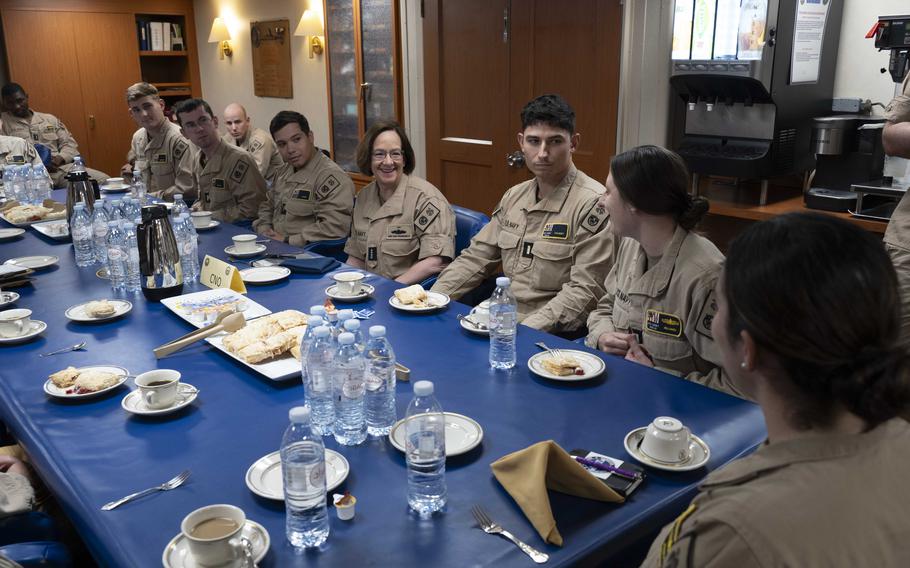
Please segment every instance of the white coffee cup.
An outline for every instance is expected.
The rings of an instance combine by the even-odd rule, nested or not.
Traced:
[[[24,335],[31,329],[31,322],[30,318],[32,311],[24,308],[14,309],[0,311],[0,336],[7,338],[12,338]]]
[[[243,253],[246,252],[251,252],[255,251],[256,243],[258,236],[254,234],[242,234],[232,237],[235,251]]]
[[[149,409],[161,409],[171,407],[176,400],[179,391],[181,374],[177,370],[160,369],[142,373],[136,377],[135,381],[143,401]]]
[[[690,440],[691,434],[689,429],[683,425],[681,421],[672,417],[662,416],[654,419],[647,429],[644,437],[640,445],[641,452],[654,459],[662,462],[675,463],[683,461],[690,457]]]
[[[204,228],[208,227],[211,223],[212,219],[212,211],[194,211],[190,213],[194,227],[199,228]]]
[[[489,312],[490,300],[485,300],[478,304],[472,311],[472,319],[477,322],[485,325],[489,325]]]
[[[246,520],[244,511],[236,506],[225,504],[217,504],[199,508],[187,515],[181,523],[181,532],[188,544],[190,552],[197,565],[206,566],[220,566],[234,561],[243,557],[245,547],[248,541],[240,535]],[[211,524],[204,526],[205,522],[221,524],[222,528]],[[199,533],[204,529],[209,529],[208,535]],[[231,524],[237,525],[231,529]]]
[[[336,283],[337,294],[343,296],[352,296],[359,295],[362,290],[362,281],[365,276],[363,273],[355,271],[338,272],[332,276]]]

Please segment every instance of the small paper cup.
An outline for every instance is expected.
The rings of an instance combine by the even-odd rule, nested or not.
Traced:
[[[347,521],[353,519],[355,515],[356,497],[350,496],[351,502],[345,505],[339,505],[338,502],[345,496],[340,494],[333,494],[333,500],[339,520]]]

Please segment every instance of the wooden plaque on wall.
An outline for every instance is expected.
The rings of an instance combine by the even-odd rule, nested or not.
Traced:
[[[293,98],[289,20],[283,19],[259,22],[251,22],[251,36],[254,90],[254,95],[262,97]]]

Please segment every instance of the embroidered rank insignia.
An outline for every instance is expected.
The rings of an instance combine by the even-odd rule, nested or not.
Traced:
[[[325,180],[321,186],[317,190],[317,195],[319,199],[324,199],[332,193],[340,184],[339,180],[333,175],[329,175]]]
[[[225,180],[222,178],[214,178],[213,181],[213,187],[219,189],[224,189],[226,186]]]
[[[188,143],[184,140],[178,140],[174,145],[173,153],[175,158],[178,160],[180,160],[188,148]]]
[[[696,331],[701,334],[713,340],[713,335],[711,329],[713,319],[718,309],[714,290],[712,290],[706,299],[698,316],[698,320],[696,326]]]
[[[678,316],[652,309],[648,309],[646,313],[645,322],[645,329],[653,333],[674,337],[681,337],[683,329],[683,322]]]
[[[155,155],[155,156],[153,160],[154,163],[166,163],[167,161],[167,154],[163,153]]]
[[[568,223],[546,223],[542,233],[542,238],[551,239],[559,239],[564,240],[568,238]]]
[[[688,558],[688,554],[683,554],[681,560],[680,552],[676,547],[681,541],[682,526],[686,519],[696,511],[697,505],[693,503],[675,520],[661,545],[659,557],[659,566],[666,568],[675,568],[680,566],[680,561],[686,561]]]
[[[45,131],[48,132],[54,132],[56,129],[57,128],[53,125],[46,125],[45,127]]]
[[[16,164],[21,164],[25,163],[25,159],[23,155],[13,155],[7,160],[10,162]]]
[[[533,254],[532,252],[534,244],[533,242],[524,242],[522,246],[522,257],[527,258],[532,258]]]
[[[430,202],[427,202],[424,206],[418,213],[415,221],[415,225],[420,231],[425,231],[433,221],[437,218],[440,213],[440,209]]]
[[[390,225],[387,230],[387,238],[392,239],[409,239],[413,237],[413,233],[411,227],[408,225]]]
[[[297,190],[294,194],[294,198],[297,199],[308,201],[311,199],[311,191],[307,190]]]
[[[34,141],[37,142],[40,140],[39,134],[35,133],[32,135]]]
[[[254,140],[250,147],[250,152],[254,152],[258,150],[263,147],[263,142],[260,140]]]
[[[249,168],[249,166],[246,162],[242,161],[238,161],[233,168],[229,177],[233,181],[237,183],[242,183]]]
[[[608,217],[605,207],[604,207],[595,202],[585,215],[582,224],[583,228],[592,233],[597,233],[604,225]]]
[[[368,247],[367,258],[367,260],[372,261],[376,261],[377,259],[377,247]]]

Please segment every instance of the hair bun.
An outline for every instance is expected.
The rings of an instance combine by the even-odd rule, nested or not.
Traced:
[[[700,196],[692,196],[687,194],[687,209],[682,213],[677,221],[682,228],[688,230],[692,230],[697,226],[704,216],[709,211],[710,205],[709,201],[705,198]]]

